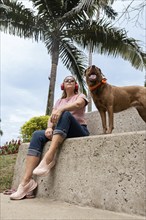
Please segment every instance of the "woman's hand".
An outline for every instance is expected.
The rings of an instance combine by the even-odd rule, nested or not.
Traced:
[[[52,140],[53,133],[53,129],[51,128],[47,128],[45,131],[45,136],[50,140]]]
[[[53,124],[56,124],[58,121],[63,111],[61,110],[63,109],[55,109],[57,110],[54,109],[51,115],[50,120]]]

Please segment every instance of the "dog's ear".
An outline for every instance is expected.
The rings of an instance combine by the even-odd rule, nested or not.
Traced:
[[[102,77],[106,79],[104,74],[102,72],[100,68],[98,68],[99,71]]]
[[[104,75],[101,70],[102,69],[98,68],[99,71],[102,76],[104,76]]]

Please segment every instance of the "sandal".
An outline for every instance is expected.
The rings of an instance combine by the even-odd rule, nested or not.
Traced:
[[[14,189],[8,189],[2,192],[4,193],[2,194],[6,195],[10,195],[16,192],[16,190]],[[35,195],[33,189],[31,192],[27,193],[25,197],[28,199],[35,198]]]
[[[32,179],[28,182],[30,183],[28,183],[24,186],[21,184],[19,184],[17,191],[13,193],[10,195],[10,199],[15,200],[19,200],[25,198],[28,194],[30,199],[30,196],[32,199],[32,194],[29,193],[31,192],[37,187],[37,183]]]
[[[27,193],[25,197],[28,199],[35,198],[34,190],[30,191],[32,192]]]
[[[45,160],[42,160],[38,166],[33,170],[33,174],[36,175],[40,176],[44,176],[48,175],[48,174],[53,166],[55,165],[55,160],[52,160],[48,165]]]
[[[8,189],[2,192],[4,193],[2,194],[6,195],[10,195],[15,192],[17,191],[14,189]]]

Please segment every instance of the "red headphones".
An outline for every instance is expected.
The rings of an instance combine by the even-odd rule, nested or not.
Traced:
[[[75,82],[75,91],[78,92],[78,89],[79,87],[77,82]],[[61,86],[61,90],[64,90],[64,83],[62,83]]]

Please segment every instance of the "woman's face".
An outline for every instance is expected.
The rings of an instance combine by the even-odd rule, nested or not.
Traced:
[[[67,88],[67,91],[69,87],[71,89],[72,88],[74,92],[75,86],[75,79],[73,77],[69,76],[70,77],[66,77],[64,80],[64,85],[66,91]]]

